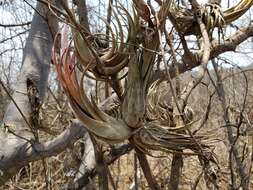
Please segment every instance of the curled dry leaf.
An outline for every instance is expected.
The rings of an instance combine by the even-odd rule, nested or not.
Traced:
[[[69,100],[71,106],[76,116],[84,125],[88,130],[101,139],[109,143],[114,143],[121,142],[129,138],[131,134],[131,130],[126,126],[122,120],[115,119],[103,112],[99,109],[94,101],[89,99],[86,94],[83,85],[83,81],[84,75],[78,80],[75,66],[76,62],[76,58],[71,46],[71,41],[66,43],[67,37],[67,29],[62,32],[57,33],[54,43],[53,50],[52,49],[53,62],[56,67],[57,74],[60,82],[64,89]],[[66,40],[62,43],[59,43],[61,39]]]

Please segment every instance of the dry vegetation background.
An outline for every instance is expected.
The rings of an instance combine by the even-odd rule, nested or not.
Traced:
[[[253,189],[252,165],[253,157],[253,110],[253,59],[247,62],[252,64],[240,66],[236,65],[230,60],[225,60],[221,58],[218,59],[219,69],[225,89],[225,94],[228,106],[227,110],[231,115],[231,121],[235,123],[243,117],[242,124],[239,129],[233,128],[234,132],[239,135],[237,142],[239,146],[240,159],[244,161],[245,165],[250,171],[250,189]],[[226,126],[224,122],[221,104],[214,85],[218,81],[212,66],[210,67],[209,72],[202,81],[192,92],[189,97],[188,104],[194,111],[194,122],[191,126],[192,131],[199,129],[201,134],[210,136],[211,141],[210,143],[216,156],[221,171],[218,173],[220,189],[229,189],[230,179],[229,154],[230,146],[227,140],[227,135]],[[82,156],[81,154],[85,146],[82,140],[78,140],[73,146],[62,153],[44,160],[31,163],[27,166],[21,169],[18,174],[6,183],[1,189],[11,190],[18,189],[22,190],[27,189],[45,189],[48,182],[53,190],[60,189],[67,183],[74,179],[74,175],[78,170]],[[74,118],[66,97],[61,88],[52,68],[46,97],[40,110],[40,137],[41,141],[48,141],[61,133],[68,125],[70,119]],[[0,37],[0,45],[5,48],[0,50],[0,66],[1,67],[0,77],[9,93],[13,93],[13,85],[17,79],[15,72],[19,71],[20,63],[20,53],[29,27],[29,23],[27,25],[15,27],[9,26],[2,26]],[[148,189],[147,183],[134,152],[130,151],[129,153],[119,158],[109,166],[109,179],[110,189],[119,189],[121,190],[130,189],[131,185],[138,183],[138,189]],[[190,156],[184,155],[183,171],[182,180],[178,189],[207,189],[207,185],[197,156]],[[163,153],[154,153],[154,156],[148,156],[152,172],[162,189],[167,189],[172,162],[172,155]],[[16,12],[16,22],[29,22],[32,14],[32,10],[24,2],[10,5],[4,5],[1,9],[5,9],[12,13],[18,5],[20,13]],[[88,83],[87,88],[97,99],[98,103],[104,100],[105,94],[104,82],[92,83]],[[194,81],[199,70],[187,72],[181,75],[178,80],[180,81],[180,89],[182,90]],[[0,85],[0,122],[3,118],[4,112],[10,100],[10,98],[4,89]],[[103,9],[89,4],[89,10],[103,15]],[[92,27],[96,27],[100,25],[97,20],[90,18]],[[198,129],[205,115],[206,115],[206,121],[202,128]],[[246,101],[243,115],[239,115],[246,97]],[[103,149],[106,152],[110,147],[104,146]],[[98,6],[103,6],[103,2],[99,1]],[[238,52],[238,59],[243,59]],[[25,15],[21,16],[23,11],[26,11]],[[97,181],[97,178],[91,180]],[[235,179],[239,179],[237,175]]]
[[[46,171],[46,176],[51,184],[53,189],[60,189],[67,182],[73,180],[74,173],[78,171],[79,165],[81,161],[81,151],[83,144],[81,139],[71,148],[56,156],[46,159],[46,169],[42,166],[42,161],[35,162],[24,168],[1,189],[45,189],[45,169]],[[217,94],[214,94],[211,99],[210,109],[208,119],[205,125],[201,130],[204,134],[209,135],[214,140],[213,147],[220,169],[219,177],[221,189],[229,189],[230,171],[228,164],[229,155],[228,154],[228,144],[226,134],[226,127],[224,126],[222,111]],[[51,130],[43,133],[43,129],[40,134],[43,141],[47,141],[65,129],[66,125],[73,116],[70,108],[63,93],[59,90],[54,92],[48,88],[46,99],[42,107],[41,114],[41,120],[42,126],[47,126]],[[111,179],[115,185],[116,189],[129,189],[136,179],[139,185],[138,189],[148,189],[147,183],[134,153],[130,152],[116,160],[114,163],[109,166]],[[248,66],[240,69],[232,68],[221,68],[222,78],[223,76],[228,101],[233,113],[233,120],[238,119],[239,115],[238,105],[241,105],[246,86],[245,75],[248,81],[248,86],[253,86],[253,66]],[[202,171],[197,156],[183,156],[184,158],[182,182],[180,184],[179,189],[194,189],[196,185],[198,189],[207,189],[206,184],[203,178]],[[190,105],[195,112],[194,118],[198,121],[202,115],[206,112],[209,101],[210,95],[214,88],[210,80],[207,76],[203,81],[203,84],[197,86],[193,91],[189,98]],[[247,154],[252,151],[253,136],[248,135],[253,133],[253,129],[251,125],[253,121],[253,114],[252,110],[253,102],[253,89],[249,87],[245,112],[247,118],[249,123],[245,123],[240,129],[241,136],[238,140],[240,143],[240,149],[242,155]],[[163,189],[167,189],[172,159],[172,156],[164,153],[154,154],[155,157],[148,156],[151,168],[156,179]],[[188,72],[180,77],[182,87],[189,85],[184,81],[193,81],[192,73]],[[3,110],[10,100],[2,89],[0,102]],[[240,158],[246,160],[252,160],[253,156],[251,153],[248,157]],[[253,188],[253,180],[251,176],[250,187]],[[193,128],[199,126],[199,122],[193,124]],[[212,68],[210,70],[210,76],[214,77]],[[104,147],[105,151],[109,147]],[[102,82],[99,86],[103,87]],[[1,112],[1,118],[4,112]]]

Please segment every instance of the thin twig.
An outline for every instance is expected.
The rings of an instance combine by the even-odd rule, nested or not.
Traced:
[[[25,122],[29,127],[31,130],[32,128],[32,127],[28,120],[25,116],[22,111],[19,107],[16,102],[13,98],[11,94],[10,94],[8,90],[5,86],[1,79],[0,78],[0,83],[6,93],[14,104],[19,112],[23,118]]]

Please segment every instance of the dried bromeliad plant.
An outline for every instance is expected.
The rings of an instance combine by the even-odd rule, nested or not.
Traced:
[[[167,80],[171,81],[170,72],[164,60],[164,66],[168,76],[159,81],[153,80],[154,66],[159,56],[165,59],[162,40],[166,33],[166,19],[169,19],[183,40],[186,35],[195,35],[203,39],[202,44],[203,51],[199,59],[205,70],[210,54],[210,38],[212,38],[212,32],[216,27],[221,29],[244,14],[252,6],[253,0],[243,0],[228,10],[222,11],[219,3],[209,3],[202,6],[193,1],[191,9],[180,6],[174,1],[157,1],[159,5],[159,10],[155,11],[143,1],[133,1],[134,9],[131,13],[118,3],[116,6],[111,5],[115,23],[111,24],[103,20],[109,31],[109,35],[98,33],[91,34],[82,27],[78,22],[75,16],[65,3],[63,7],[68,14],[67,20],[71,29],[71,40],[68,40],[68,25],[56,35],[52,54],[60,82],[69,100],[71,106],[76,116],[95,137],[107,143],[119,143],[129,139],[137,148],[145,153],[150,154],[150,151],[177,152],[184,153],[185,149],[190,149],[194,155],[198,154],[203,166],[210,166],[210,161],[215,163],[215,157],[212,152],[211,139],[206,135],[191,132],[190,125],[194,118],[192,109],[179,110],[181,122],[175,121],[173,109],[166,99],[167,95],[172,89],[167,86],[161,88],[162,80]],[[84,76],[95,80],[106,81],[110,83],[119,100],[116,106],[120,116],[111,115],[102,111],[91,96],[90,99],[85,91],[84,82]],[[102,39],[110,40],[110,45],[104,48],[98,48],[97,42]],[[190,52],[186,44],[183,51]],[[126,82],[122,85],[122,78],[126,78]],[[184,123],[179,127],[177,123]],[[124,28],[122,23],[126,24]]]

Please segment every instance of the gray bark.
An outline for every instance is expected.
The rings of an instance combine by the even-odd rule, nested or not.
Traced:
[[[52,43],[53,45],[53,36],[57,29],[57,22],[49,12],[45,6],[40,3],[37,3],[36,9],[40,14],[40,15],[35,12],[31,26],[28,38],[27,38],[25,47],[23,52],[23,56],[21,72],[17,80],[14,90],[13,98],[23,113],[26,118],[29,119],[31,108],[30,110],[30,106],[27,94],[27,78],[34,82],[38,90],[39,97],[40,101],[42,101],[46,92],[47,82],[50,66]],[[4,116],[3,123],[9,126],[14,126],[20,131],[24,131],[26,124],[23,118],[15,105],[12,101],[8,107]],[[43,16],[44,18],[40,17]]]
[[[90,168],[85,170],[81,177],[77,179],[74,183],[67,184],[60,189],[67,190],[75,190],[84,188],[85,189],[89,183],[90,181],[90,179],[94,178],[98,173],[97,169],[97,165],[95,164],[94,166]],[[124,155],[130,152],[133,148],[130,144],[122,144],[124,145],[119,145],[112,149],[107,153],[105,153],[104,158],[104,162],[108,165],[112,164],[112,163],[123,155]]]
[[[81,25],[87,29],[87,31],[90,31],[89,25],[88,14],[86,2],[86,0],[75,0],[73,1],[77,6],[77,10],[79,18],[79,21]]]
[[[36,154],[36,143],[30,140],[34,137],[32,137],[31,129],[27,126],[30,122],[32,112],[31,107],[27,93],[27,82],[30,81],[34,84],[38,91],[38,99],[41,103],[45,95],[50,66],[52,43],[53,45],[53,38],[54,34],[58,28],[56,20],[48,10],[47,7],[38,2],[36,8],[39,14],[35,11],[30,30],[23,53],[22,67],[15,86],[13,96],[14,102],[12,101],[7,108],[2,124],[4,127],[1,128],[0,135],[0,169],[1,173],[0,178],[0,185],[2,185],[22,167],[26,165],[30,161],[38,159],[34,157],[35,153],[38,157],[39,151]],[[43,149],[47,147],[38,146]],[[23,115],[19,112],[21,111]]]
[[[82,177],[87,171],[91,171],[96,165],[95,156],[94,147],[89,134],[87,132],[84,137],[84,143],[85,141],[84,149],[85,147],[84,153],[82,159],[82,161],[79,168],[78,173],[76,176],[74,181],[75,183],[79,181],[78,180],[82,178]],[[89,190],[94,189],[94,185],[91,178],[90,179],[88,183],[88,184],[83,187],[82,190]]]

